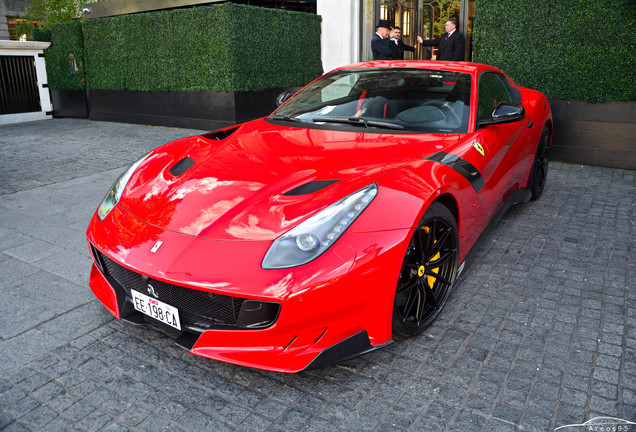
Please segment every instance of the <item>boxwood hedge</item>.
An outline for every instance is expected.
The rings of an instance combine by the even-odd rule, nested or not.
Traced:
[[[48,81],[50,88],[57,90],[84,90],[84,85],[83,78],[85,69],[84,58],[84,47],[81,22],[77,21],[55,24],[50,31],[33,32],[34,39],[51,41],[51,46],[45,50],[45,57]],[[72,68],[70,54],[74,60],[76,68]]]
[[[552,0],[507,0],[504,6],[500,0],[478,0],[475,7],[473,61],[490,64],[502,69],[518,84],[543,91],[549,98],[595,102],[636,100],[636,15],[633,10],[633,0],[563,0],[556,2]]]
[[[51,42],[51,30],[42,30],[36,28],[32,30],[32,39],[33,41],[46,42]]]
[[[304,85],[322,73],[320,50],[320,17],[313,14],[263,8],[230,3],[215,5],[153,12],[85,20],[83,26],[87,82],[89,88],[105,90],[176,91],[202,91],[225,92],[254,91],[272,88]]]

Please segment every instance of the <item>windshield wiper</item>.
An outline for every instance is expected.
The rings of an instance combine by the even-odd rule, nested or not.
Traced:
[[[293,117],[281,115],[276,115],[274,116],[270,116],[269,119],[274,120],[280,120],[296,122],[306,122],[296,117]]]
[[[375,127],[393,129],[404,129],[404,126],[395,123],[372,120],[368,120],[360,117],[318,117],[311,120],[316,123],[324,122],[335,123],[342,123],[347,124],[358,125],[363,126],[367,128],[371,127]]]

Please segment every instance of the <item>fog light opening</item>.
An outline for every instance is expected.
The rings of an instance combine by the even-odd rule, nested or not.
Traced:
[[[256,329],[269,327],[277,320],[280,310],[280,304],[272,302],[267,302],[252,300],[245,300],[242,305],[238,315],[237,324],[238,328]]]

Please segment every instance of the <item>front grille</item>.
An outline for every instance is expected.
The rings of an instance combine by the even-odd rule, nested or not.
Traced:
[[[237,320],[242,304],[247,299],[211,293],[167,283],[143,276],[120,265],[93,247],[93,253],[101,270],[117,282],[125,292],[128,300],[132,302],[131,288],[149,296],[147,288],[151,284],[159,300],[177,308],[182,326],[197,329],[222,328],[237,328]]]

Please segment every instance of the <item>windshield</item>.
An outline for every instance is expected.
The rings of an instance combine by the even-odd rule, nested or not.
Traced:
[[[277,110],[269,119],[276,120],[305,122],[332,127],[341,127],[345,125],[352,125],[368,128],[382,128],[433,133],[467,133],[470,101],[470,75],[465,73],[419,69],[358,69],[352,70],[336,71],[326,75],[304,89]]]

